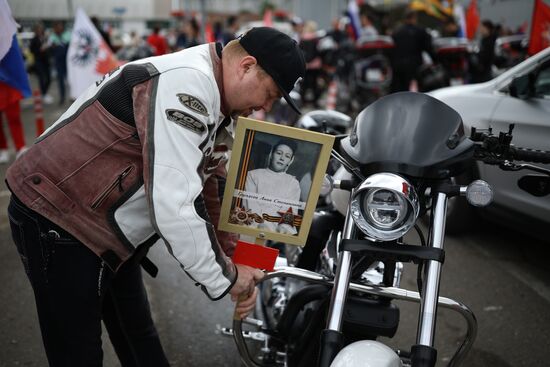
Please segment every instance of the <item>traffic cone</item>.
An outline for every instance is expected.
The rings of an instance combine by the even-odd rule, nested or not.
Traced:
[[[35,90],[33,93],[34,104],[35,120],[37,137],[41,135],[44,131],[45,130],[43,114],[43,109],[42,98],[41,94],[39,90]]]
[[[337,84],[336,80],[333,79],[330,83],[328,89],[328,91],[326,103],[326,109],[329,110],[335,110],[336,108],[337,94]]]

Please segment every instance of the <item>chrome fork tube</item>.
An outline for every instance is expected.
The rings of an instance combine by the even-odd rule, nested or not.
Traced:
[[[431,260],[426,262],[426,268],[424,274],[424,281],[421,302],[419,322],[417,338],[417,344],[433,347],[437,312],[437,307],[441,269],[441,263],[437,261]],[[447,204],[447,195],[444,193],[439,193],[435,199],[432,231],[429,246],[434,248],[443,249]]]
[[[345,302],[347,294],[351,273],[351,251],[341,251],[338,261],[338,265],[331,297],[330,305],[328,315],[327,329],[336,331],[340,331],[343,317]],[[344,226],[342,239],[348,239],[353,238],[355,227],[351,215],[349,207]]]

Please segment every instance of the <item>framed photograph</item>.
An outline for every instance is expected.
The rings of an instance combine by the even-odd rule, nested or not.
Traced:
[[[236,125],[236,132],[222,205],[219,226],[221,230],[245,235],[264,240],[271,240],[298,245],[305,245],[334,140],[333,136],[291,127],[240,117]]]

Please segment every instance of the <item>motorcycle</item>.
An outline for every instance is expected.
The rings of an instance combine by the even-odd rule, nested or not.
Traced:
[[[477,332],[475,316],[466,305],[439,295],[439,284],[445,256],[444,247],[447,199],[463,196],[473,206],[486,206],[491,202],[492,190],[486,182],[477,180],[466,186],[454,184],[453,178],[478,161],[512,171],[527,169],[544,175],[527,175],[517,183],[520,188],[538,196],[550,195],[550,171],[527,163],[518,164],[513,161],[550,163],[550,153],[515,147],[511,144],[513,127],[494,136],[492,132],[473,129],[468,139],[465,135],[460,115],[445,104],[425,94],[403,91],[383,97],[366,108],[357,116],[353,129],[348,136],[338,139],[332,154],[342,166],[335,175],[336,179],[327,178],[327,187],[332,188],[333,206],[343,212],[341,223],[336,225],[329,217],[325,225],[312,226],[310,236],[314,241],[324,241],[322,246],[314,245],[315,251],[307,251],[312,244],[309,240],[303,251],[286,252],[278,261],[274,271],[268,273],[259,284],[260,289],[255,318],[243,320],[258,330],[244,330],[242,319],[234,319],[232,330],[226,329],[225,334],[233,335],[244,366],[323,366],[411,367],[435,366],[437,352],[434,345],[437,310],[442,307],[456,312],[466,320],[467,328],[466,336],[447,365],[459,366],[472,346]],[[394,350],[375,339],[381,336],[393,337],[399,324],[399,309],[392,300],[401,300],[420,304],[416,344],[407,349]],[[418,292],[399,288],[401,269],[399,264],[410,262],[418,266]],[[430,220],[426,233],[416,223],[429,211]],[[418,243],[411,243],[403,237],[414,229],[418,234]],[[308,266],[302,266],[305,257],[315,260]],[[325,229],[321,236],[316,229]]]

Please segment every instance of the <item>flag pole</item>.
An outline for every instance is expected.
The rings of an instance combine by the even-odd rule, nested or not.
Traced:
[[[200,2],[201,16],[202,20],[201,22],[202,34],[203,42],[207,42],[206,29],[207,16],[206,11],[206,0],[201,0]]]
[[[74,17],[73,5],[72,0],[67,0],[68,12],[69,18]]]

